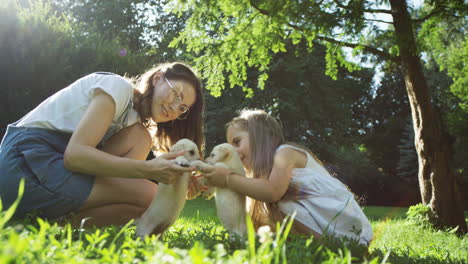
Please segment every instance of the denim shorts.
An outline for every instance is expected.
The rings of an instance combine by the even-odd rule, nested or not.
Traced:
[[[81,207],[88,197],[94,184],[95,176],[88,175],[70,171],[64,167],[64,152],[72,134],[40,128],[34,128],[18,127],[11,123],[8,127],[0,146],[0,196],[4,211],[17,199],[19,183],[22,177],[25,181],[25,187],[23,196],[15,213],[15,218],[21,218],[30,213],[34,213],[41,217],[53,219],[76,211]]]

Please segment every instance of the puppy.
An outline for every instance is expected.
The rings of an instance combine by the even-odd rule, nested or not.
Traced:
[[[161,183],[159,183],[157,192],[150,205],[140,218],[135,221],[136,225],[136,232],[139,237],[143,237],[150,234],[162,234],[169,226],[173,224],[181,212],[186,200],[186,194],[191,173],[186,172],[172,185]],[[197,145],[193,142],[187,139],[181,139],[176,144],[171,147],[171,152],[175,152],[185,150],[185,154],[176,158],[176,162],[181,166],[189,166],[191,161],[197,160],[201,159]]]
[[[246,225],[245,221],[246,219],[245,196],[238,193],[227,188],[215,188],[215,201],[217,214],[223,225],[229,232],[232,232],[242,237],[245,235],[246,229]],[[245,176],[245,172],[241,161],[234,147],[227,143],[225,143],[215,146],[209,157],[206,160],[208,164],[199,160],[191,162],[191,166],[197,167],[198,170],[202,171],[211,166],[220,167],[224,167],[239,175]],[[210,193],[210,189],[204,192]]]

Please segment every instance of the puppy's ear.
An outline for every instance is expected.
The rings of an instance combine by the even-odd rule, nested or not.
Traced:
[[[223,146],[222,145],[219,149],[220,155],[220,161],[225,161],[229,160],[229,159],[231,155],[231,153],[228,148],[227,148]]]

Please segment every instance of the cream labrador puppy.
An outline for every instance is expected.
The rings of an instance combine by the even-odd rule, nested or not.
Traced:
[[[246,219],[245,196],[227,188],[210,187],[215,189],[214,193],[217,214],[224,227],[230,232],[232,232],[240,236],[244,236],[246,231],[246,225],[245,221]],[[215,146],[208,159],[206,159],[207,163],[205,163],[199,160],[191,162],[191,165],[202,171],[211,166],[220,167],[224,167],[230,170],[230,171],[239,175],[245,176],[245,172],[241,161],[234,147],[227,143],[224,143],[219,145]],[[206,193],[210,193],[210,188],[203,194],[206,198]]]
[[[157,192],[150,205],[140,218],[135,221],[136,227],[136,232],[139,237],[143,237],[150,234],[161,234],[171,225],[172,225],[180,214],[185,204],[186,198],[186,194],[191,174],[188,172],[182,175],[175,183],[170,185],[161,183],[159,183]],[[171,147],[171,152],[176,152],[185,150],[185,154],[176,158],[177,163],[182,166],[189,166],[191,161],[199,160],[200,156],[198,148],[196,144],[190,140],[186,139],[181,139],[176,144]]]

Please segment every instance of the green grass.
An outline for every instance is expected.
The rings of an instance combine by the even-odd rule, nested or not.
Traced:
[[[401,219],[406,217],[406,214],[407,208],[401,207],[395,207],[375,206],[367,206],[363,208],[366,215],[370,221],[381,221],[387,219]]]
[[[130,224],[124,227],[90,228],[83,230],[73,229],[68,225],[62,226],[40,219],[32,219],[20,222],[14,221],[3,224],[9,217],[7,212],[0,213],[0,263],[156,263],[371,263],[468,263],[468,237],[458,237],[453,233],[422,228],[405,220],[406,208],[384,207],[367,207],[363,210],[369,216],[375,233],[375,239],[369,249],[369,255],[363,256],[359,249],[330,241],[321,244],[308,238],[282,235],[264,238],[263,243],[251,233],[246,241],[230,237],[220,224],[216,216],[214,202],[201,199],[188,201],[181,216],[162,238],[148,237],[142,240],[135,236],[134,227]]]

